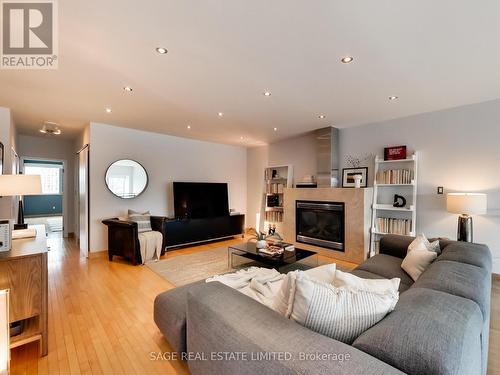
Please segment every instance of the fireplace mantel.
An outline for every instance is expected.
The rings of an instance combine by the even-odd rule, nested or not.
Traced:
[[[285,241],[292,243],[297,247],[316,251],[322,255],[358,264],[363,262],[368,257],[369,246],[372,194],[372,188],[363,188],[359,189],[349,188],[288,188],[284,190],[284,220],[283,225]],[[340,202],[345,204],[345,251],[343,252],[312,245],[296,242],[296,200],[303,200],[333,202]]]

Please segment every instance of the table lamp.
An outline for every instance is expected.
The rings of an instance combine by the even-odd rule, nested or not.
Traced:
[[[9,314],[9,290],[0,290],[0,375],[8,375],[9,373],[10,352],[9,341],[10,337]]]
[[[41,176],[37,175],[24,175],[21,174],[17,175],[0,175],[0,196],[20,196],[19,203],[18,218],[17,223],[14,227],[14,229],[27,229],[27,224],[24,223],[24,213],[23,209],[22,196],[29,195],[35,195],[42,194],[41,181]]]
[[[473,227],[471,215],[481,215],[487,213],[487,195],[479,193],[447,193],[447,211],[453,213],[459,214],[458,222],[457,239],[458,241],[473,242]]]

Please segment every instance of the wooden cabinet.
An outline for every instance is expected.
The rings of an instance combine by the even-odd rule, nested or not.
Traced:
[[[11,252],[0,252],[0,289],[10,289],[9,315],[10,323],[21,322],[22,333],[11,337],[11,348],[35,341],[40,341],[40,351],[42,355],[47,355],[47,303],[48,293],[47,246],[44,226],[35,226],[37,230],[37,238],[13,240]]]

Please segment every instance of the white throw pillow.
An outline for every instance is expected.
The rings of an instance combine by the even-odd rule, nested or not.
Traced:
[[[441,253],[440,244],[439,245],[439,240],[437,240],[431,243],[426,237],[424,234],[419,234],[412,242],[408,247],[407,253],[413,250],[424,250],[433,251],[439,254]]]
[[[303,273],[314,279],[327,283],[332,283],[335,278],[336,264],[327,264],[304,271],[290,271],[283,280],[282,284],[272,303],[272,309],[289,319],[291,312],[291,305],[293,301],[293,297],[295,292],[295,283],[296,277],[299,273]]]
[[[345,343],[350,344],[362,333],[377,323],[393,310],[399,298],[399,292],[389,289],[384,292],[373,292],[342,287],[338,288],[330,284],[323,283],[310,279],[304,273],[299,273],[296,278],[296,284],[291,316],[293,320],[311,330]]]
[[[381,293],[392,292],[398,292],[400,283],[400,278],[384,279],[364,279],[350,273],[343,272],[339,270],[335,270],[335,278],[332,284],[339,289],[340,287],[347,288],[353,290],[361,290],[371,292]]]
[[[410,275],[410,276],[415,282],[427,268],[437,257],[440,251],[439,240],[430,243],[424,235],[420,233],[409,246],[407,254],[402,263],[401,268]]]

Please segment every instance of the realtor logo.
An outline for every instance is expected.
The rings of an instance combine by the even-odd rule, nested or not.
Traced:
[[[1,5],[1,19],[2,27],[0,66],[3,69],[57,69],[58,61],[57,51],[58,47],[57,32],[57,9],[55,1],[51,0],[28,1],[18,0],[2,0]]]

